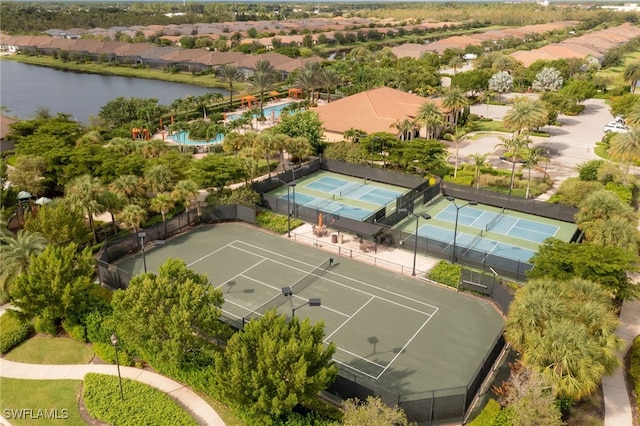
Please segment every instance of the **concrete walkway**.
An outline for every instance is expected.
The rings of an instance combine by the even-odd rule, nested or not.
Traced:
[[[619,325],[615,333],[625,341],[625,347],[617,353],[622,365],[610,376],[605,376],[602,381],[605,410],[605,417],[604,426],[633,426],[633,412],[631,408],[631,404],[625,378],[624,357],[636,336],[640,335],[640,301],[625,301],[622,308]]]
[[[219,416],[203,399],[190,389],[166,377],[155,373],[130,367],[121,367],[121,376],[130,379],[147,384],[164,392],[175,400],[201,425],[225,426],[225,424]],[[33,380],[82,380],[87,373],[97,373],[117,376],[117,369],[116,365],[94,364],[72,365],[52,365],[17,363],[0,358],[0,377]]]

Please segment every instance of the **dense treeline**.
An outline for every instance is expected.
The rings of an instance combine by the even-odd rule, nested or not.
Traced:
[[[247,3],[213,3],[183,5],[178,3],[121,3],[26,4],[11,2],[1,2],[0,11],[2,18],[1,30],[10,34],[38,33],[53,28],[67,29],[74,28],[108,28],[116,26],[185,24],[220,22],[295,19],[338,16],[383,19],[391,18],[401,21],[406,20],[414,22],[429,20],[444,22],[466,22],[473,21],[488,25],[518,26],[565,20],[577,20],[585,22],[589,28],[608,21],[620,21],[637,22],[639,15],[632,13],[623,13],[593,8],[588,9],[556,6],[545,7],[533,3],[508,5],[489,3],[440,4],[394,3],[352,4],[334,3],[321,5],[320,14],[316,13],[317,4],[295,5],[272,3],[251,4]],[[179,16],[167,14],[183,13]]]

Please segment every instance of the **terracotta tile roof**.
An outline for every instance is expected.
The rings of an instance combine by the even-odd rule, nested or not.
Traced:
[[[397,121],[415,117],[421,105],[427,102],[439,102],[412,94],[387,87],[382,87],[353,95],[327,104],[314,109],[318,114],[326,132],[341,133],[353,128],[359,129],[368,133],[383,132],[396,133],[391,126]]]
[[[560,43],[553,43],[538,49],[527,51],[518,51],[509,55],[520,61],[527,67],[537,60],[552,60],[566,58],[584,58],[590,55],[597,57],[601,57],[606,51],[615,46],[626,42],[635,37],[640,36],[640,28],[625,23],[616,27],[609,28],[581,36],[568,39]]]
[[[397,58],[411,57],[418,60],[424,52],[429,52],[427,45],[421,44],[410,43],[406,43],[398,46],[394,46],[391,50]]]

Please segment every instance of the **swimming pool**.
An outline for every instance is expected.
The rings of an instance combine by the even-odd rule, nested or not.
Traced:
[[[215,138],[207,140],[194,140],[189,138],[187,131],[183,130],[170,136],[171,139],[178,143],[186,145],[210,145],[219,144],[223,142],[224,138],[224,134],[217,134]]]
[[[264,109],[264,117],[269,118],[278,118],[283,108],[284,108],[290,105],[295,102],[290,102],[282,104],[266,107]],[[233,113],[225,115],[227,120],[233,120],[241,118],[242,114],[240,113]],[[254,114],[252,118],[257,118],[259,114]]]

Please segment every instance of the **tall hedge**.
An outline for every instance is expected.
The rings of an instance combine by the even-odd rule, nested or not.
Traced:
[[[19,319],[10,310],[0,317],[0,353],[4,354],[27,339],[29,337],[33,330],[30,324]]]

